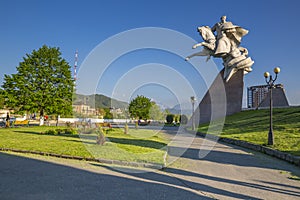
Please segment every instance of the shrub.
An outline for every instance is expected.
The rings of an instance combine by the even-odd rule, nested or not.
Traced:
[[[180,121],[180,116],[178,115],[174,115],[174,118],[173,119],[175,123],[179,123]]]
[[[75,135],[77,134],[77,130],[70,128],[67,128],[63,129],[57,129],[53,130],[55,129],[44,131],[46,132],[41,132],[41,134],[54,135],[59,135],[63,134],[70,135]]]
[[[63,134],[64,133],[64,129],[57,129],[55,130],[57,134]]]
[[[54,135],[58,133],[54,130],[49,130],[44,133],[48,135]]]
[[[77,133],[77,131],[76,130],[71,128],[67,128],[66,130],[65,128],[65,134],[76,135]]]
[[[174,115],[173,114],[169,114],[166,116],[166,120],[168,124],[169,124],[173,123],[174,119]]]
[[[105,129],[105,132],[107,134],[111,133],[111,132],[114,132],[114,129],[112,128]],[[102,127],[101,127],[102,128]],[[102,130],[103,130],[103,129]]]

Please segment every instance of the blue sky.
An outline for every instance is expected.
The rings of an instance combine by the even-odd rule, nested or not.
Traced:
[[[131,29],[146,27],[159,27],[174,30],[188,36],[197,41],[202,41],[196,30],[198,26],[208,25],[213,26],[222,15],[227,15],[228,20],[249,30],[249,34],[244,37],[241,45],[249,50],[249,54],[255,62],[253,66],[253,71],[245,76],[245,87],[253,85],[264,84],[263,72],[272,71],[274,67],[278,66],[282,69],[277,82],[284,84],[289,102],[294,105],[300,105],[300,97],[299,82],[300,68],[298,63],[300,42],[298,35],[300,31],[300,14],[299,10],[300,2],[296,0],[284,0],[262,1],[256,0],[242,1],[203,1],[197,0],[175,1],[161,0],[143,1],[109,0],[89,1],[25,0],[0,0],[0,7],[0,79],[2,83],[4,74],[16,73],[16,67],[25,55],[40,47],[44,44],[51,46],[59,47],[65,59],[73,66],[74,62],[74,54],[77,49],[79,53],[79,67],[94,48],[102,42],[115,35]],[[139,65],[150,63],[159,63],[170,66],[187,78],[196,92],[196,96],[200,99],[205,91],[203,77],[199,76],[191,66],[183,61],[177,56],[163,51],[149,50],[132,52],[115,61],[105,76],[99,84],[98,92],[110,95],[112,90],[111,86],[115,84],[121,76],[129,70]],[[171,99],[175,96],[166,88],[148,85],[133,91],[133,95],[144,94],[164,104],[171,106],[177,103]],[[190,44],[182,45],[182,49],[192,53]],[[217,59],[213,59],[219,69],[222,69],[221,61]],[[187,100],[190,95],[186,92]]]

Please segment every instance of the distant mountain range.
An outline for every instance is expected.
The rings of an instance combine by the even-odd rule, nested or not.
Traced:
[[[101,94],[85,95],[80,94],[76,94],[76,96],[74,104],[85,104],[90,106],[93,108],[122,108],[120,109],[128,108],[128,105],[130,105],[126,102],[120,101],[106,96]]]
[[[129,104],[129,103],[121,101],[108,97],[104,95],[100,94],[87,95],[77,94],[75,100],[74,104],[85,104],[90,106],[93,108],[118,108],[123,109],[128,108]],[[181,104],[176,105],[172,108],[166,108],[168,107],[160,104],[158,104],[161,108],[162,110],[167,109],[168,109],[170,113],[175,114],[184,114],[190,116],[192,112],[192,107],[190,103],[183,103],[180,105]]]
[[[182,103],[181,105],[179,104],[176,105],[172,108],[167,109],[171,112],[169,113],[176,114],[184,114],[190,116],[192,113],[192,108],[191,103]],[[195,108],[196,110],[196,106],[195,104]]]

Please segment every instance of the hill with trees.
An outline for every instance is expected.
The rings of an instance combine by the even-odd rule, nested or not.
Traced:
[[[75,103],[83,103],[90,106],[90,107],[97,108],[119,108],[123,109],[128,108],[128,105],[130,105],[126,102],[120,101],[106,96],[101,94],[85,95],[80,94],[76,94],[75,101]]]

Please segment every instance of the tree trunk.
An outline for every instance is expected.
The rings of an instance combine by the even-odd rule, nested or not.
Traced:
[[[59,118],[60,120],[60,115],[58,115],[56,119],[57,119],[56,122],[56,126],[58,126]]]
[[[40,126],[44,125],[44,112],[42,109],[40,112],[40,120],[39,124]]]

